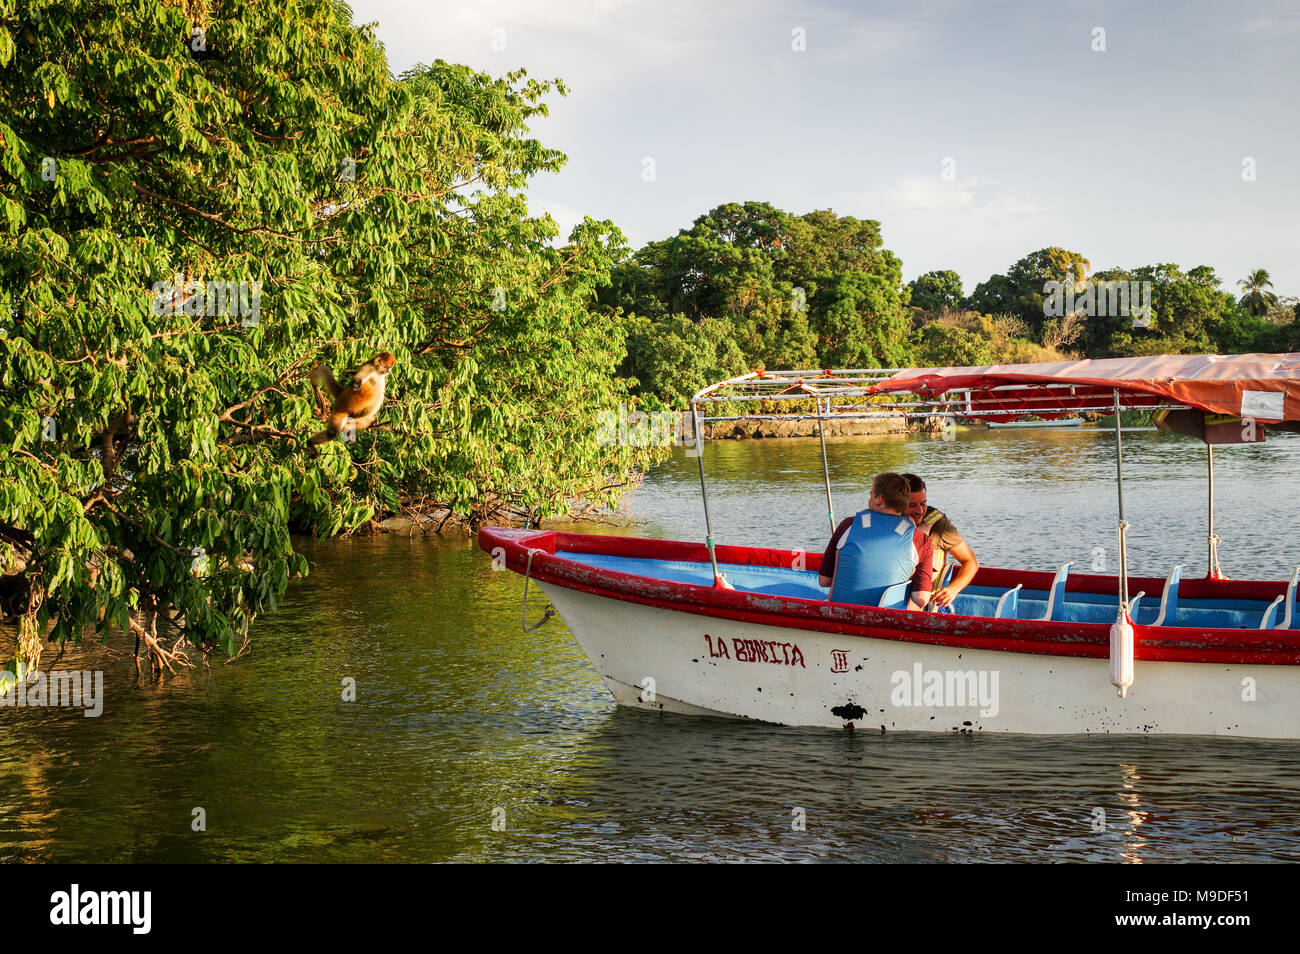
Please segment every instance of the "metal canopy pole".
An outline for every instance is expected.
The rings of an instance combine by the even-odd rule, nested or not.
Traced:
[[[820,441],[829,519],[832,535],[836,528],[826,449],[823,430],[822,400],[817,398],[818,420],[818,434]],[[826,400],[826,414],[830,409],[830,399],[829,396]]]
[[[712,565],[715,581],[719,579],[719,575],[711,526],[711,520],[708,503],[703,463],[703,436],[702,421],[698,404],[693,401],[692,408],[695,436],[695,444],[694,448],[697,457],[706,525],[706,543]]]
[[[1119,391],[1115,388],[1114,395],[1115,437],[1118,502],[1119,570],[1119,620],[1127,615],[1128,595],[1126,540],[1126,532],[1129,526],[1125,519],[1122,473],[1121,406]]]
[[[1222,573],[1218,552],[1218,545],[1220,541],[1214,530],[1214,468],[1213,445],[1207,443],[1208,495],[1208,577],[1215,579],[1222,579]]]

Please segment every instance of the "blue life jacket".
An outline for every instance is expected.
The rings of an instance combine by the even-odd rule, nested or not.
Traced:
[[[909,517],[864,510],[854,516],[852,525],[839,540],[832,589],[829,598],[833,601],[876,606],[889,586],[909,583],[917,565],[918,555],[914,542],[915,525]],[[891,600],[892,605],[906,606],[906,598],[900,602]]]

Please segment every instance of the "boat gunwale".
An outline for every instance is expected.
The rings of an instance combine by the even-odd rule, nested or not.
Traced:
[[[556,551],[680,560],[708,564],[709,558],[705,544],[637,537],[484,526],[477,539],[484,551],[503,547],[508,568],[537,580],[604,597],[698,615],[850,636],[1033,655],[1109,658],[1109,624],[932,614],[726,589],[654,578],[586,564],[556,555]],[[1263,630],[1134,625],[1136,660],[1221,664],[1300,665],[1300,631]],[[1186,580],[1180,587],[1180,598],[1191,600],[1232,591],[1231,598],[1268,600],[1285,591],[1287,584],[1270,581]],[[719,545],[715,549],[720,563],[791,568],[797,554],[804,552],[805,569],[819,570],[821,553]],[[982,585],[1048,589],[1052,572],[982,567],[976,579]],[[1117,595],[1118,578],[1071,573],[1065,591]],[[1156,595],[1163,590],[1163,578],[1130,577],[1130,583]]]

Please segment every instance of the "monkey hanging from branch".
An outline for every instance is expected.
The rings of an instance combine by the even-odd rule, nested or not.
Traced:
[[[343,434],[346,441],[357,430],[368,428],[375,420],[385,398],[385,378],[395,365],[396,359],[392,353],[382,352],[356,370],[346,385],[338,382],[327,365],[319,365],[311,371],[310,380],[318,402],[329,409],[329,422],[327,427],[313,435],[308,441],[309,449],[314,457],[317,452],[313,446],[333,439]],[[321,387],[328,391],[329,397],[322,396]]]

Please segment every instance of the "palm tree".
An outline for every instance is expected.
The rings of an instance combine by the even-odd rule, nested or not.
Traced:
[[[1266,269],[1256,269],[1238,283],[1243,290],[1243,294],[1239,302],[1251,316],[1259,317],[1267,314],[1271,306],[1279,302],[1276,294],[1266,290],[1273,286]]]

